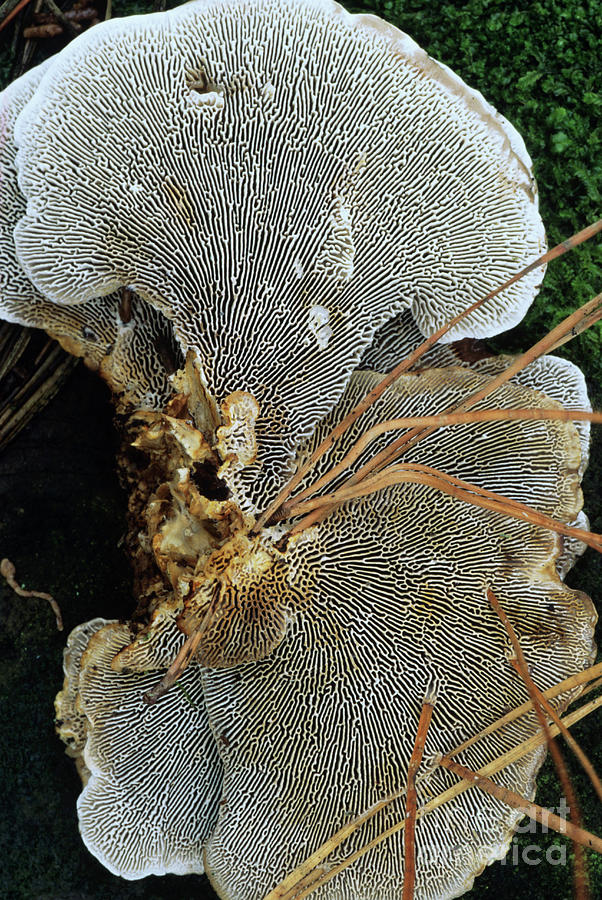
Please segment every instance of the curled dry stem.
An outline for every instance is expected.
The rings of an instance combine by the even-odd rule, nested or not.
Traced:
[[[0,563],[0,574],[4,577],[8,584],[18,596],[26,598],[39,598],[48,601],[55,615],[57,630],[63,631],[63,622],[60,608],[56,600],[49,593],[22,589],[16,580],[16,570],[14,564],[5,557]]]

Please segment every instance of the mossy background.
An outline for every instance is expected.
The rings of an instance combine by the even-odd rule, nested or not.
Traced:
[[[108,392],[80,366],[61,393],[0,458],[0,554],[13,560],[24,586],[52,592],[62,606],[66,631],[58,635],[52,614],[42,601],[20,599],[0,584],[1,734],[0,896],[9,900],[114,900],[212,897],[205,878],[150,878],[132,883],[113,877],[88,854],[78,835],[75,805],[80,783],[53,730],[53,698],[62,681],[61,658],[63,643],[71,627],[93,616],[125,617],[131,606],[130,573],[119,543],[124,530],[125,501],[114,474],[115,443]],[[411,34],[432,56],[443,61],[483,95],[520,130],[532,155],[550,246],[600,217],[602,185],[602,3],[573,0],[470,0],[452,3],[433,0],[377,0],[349,8],[376,13]],[[602,290],[602,241],[597,240],[550,266],[542,291],[523,324],[494,341],[495,349],[517,351],[527,347],[577,306]],[[570,866],[521,863],[490,866],[468,896],[474,900],[499,894],[519,900],[551,896],[567,899],[572,894]],[[594,406],[602,409],[602,332],[599,325],[559,351],[585,369]],[[602,532],[602,441],[597,437],[584,487],[592,530]],[[590,549],[566,580],[599,601],[602,596],[602,559]],[[586,778],[573,766],[573,777],[587,827],[602,835],[602,814]],[[576,727],[575,734],[602,773],[601,729],[594,718]],[[544,806],[557,806],[562,792],[549,762],[540,775],[537,799]],[[6,83],[12,65],[9,27],[0,37],[0,78]],[[590,855],[592,897],[602,897],[602,859]],[[554,834],[519,834],[519,847],[564,841]],[[149,11],[153,4],[116,2],[113,16]],[[58,51],[65,42],[59,39],[40,45],[39,54]]]

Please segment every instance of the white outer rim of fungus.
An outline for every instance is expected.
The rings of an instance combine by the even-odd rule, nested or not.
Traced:
[[[464,99],[467,106],[483,120],[489,133],[497,135],[507,156],[506,168],[513,168],[512,159],[529,181],[529,187],[521,186],[531,201],[528,206],[529,215],[524,230],[538,239],[539,251],[529,262],[537,258],[546,248],[545,232],[538,211],[538,198],[534,179],[531,173],[532,163],[523,139],[513,125],[487,102],[480,91],[470,88],[448,66],[433,59],[409,36],[391,24],[371,14],[352,14],[331,0],[289,0],[291,5],[317,11],[343,21],[348,28],[366,32],[369,38],[376,36],[389,45],[393,53],[401,56],[453,95]],[[20,189],[26,196],[27,190],[23,145],[36,126],[36,119],[56,81],[60,79],[66,66],[100,39],[123,31],[125,21],[134,28],[151,28],[158,23],[164,24],[166,30],[181,20],[204,9],[231,5],[219,0],[193,0],[173,10],[104,21],[88,30],[71,42],[55,57],[49,71],[45,73],[35,95],[19,116],[15,126],[15,140],[19,150],[17,156]],[[443,344],[468,336],[488,337],[511,328],[520,322],[539,291],[545,268],[541,266],[539,281],[531,286],[531,290],[520,293],[521,304],[509,310],[502,303],[495,306],[497,318],[494,324],[473,323],[468,332],[462,322],[449,331],[442,339]],[[81,302],[108,294],[121,286],[115,275],[110,283],[107,279],[102,289],[80,288],[76,299]],[[24,261],[23,266],[34,284],[56,303],[75,302],[67,293],[49,290],[47,284],[44,289]],[[415,302],[409,301],[418,325],[425,334],[429,328]],[[26,218],[36,218],[36,196],[28,198]],[[259,9],[264,4],[260,1],[253,6]],[[16,232],[17,254],[19,241],[17,228]],[[397,309],[391,311],[390,317],[398,313]]]

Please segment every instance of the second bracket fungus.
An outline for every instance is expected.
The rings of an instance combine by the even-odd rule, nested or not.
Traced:
[[[587,460],[589,424],[567,422],[568,410],[590,411],[581,373],[555,357],[540,358],[503,384],[498,377],[514,360],[473,357],[452,341],[497,333],[519,321],[538,289],[541,267],[471,312],[346,427],[352,409],[405,354],[542,254],[545,243],[528,153],[513,127],[446,67],[430,59],[410,38],[372,16],[353,16],[326,0],[198,0],[174,11],[107,22],[84,33],[47,65],[25,76],[4,93],[0,249],[5,259],[0,313],[10,320],[42,326],[103,373],[116,397],[124,441],[118,462],[130,494],[127,545],[134,566],[136,607],[127,622],[90,621],[72,633],[65,659],[65,687],[57,699],[58,725],[85,782],[78,809],[85,844],[108,868],[124,877],[207,871],[223,900],[260,900],[299,865],[337,830],[392,794],[394,799],[330,855],[320,896],[401,899],[409,858],[398,828],[423,698],[434,704],[417,793],[421,803],[456,782],[438,760],[525,699],[525,687],[511,665],[510,641],[487,598],[492,590],[518,635],[537,685],[543,690],[587,665],[592,656],[593,609],[589,599],[560,581],[589,539],[579,483]],[[472,789],[416,822],[416,897],[432,900],[459,896],[485,864],[505,854],[521,813]],[[536,717],[529,712],[462,752],[462,762],[477,770],[537,733]],[[531,797],[543,750],[533,748],[498,775],[500,784]],[[415,434],[399,420],[471,408],[473,418]],[[409,439],[401,465],[387,455],[399,435]],[[306,460],[334,435],[307,475]],[[575,693],[563,692],[555,705],[562,710]]]

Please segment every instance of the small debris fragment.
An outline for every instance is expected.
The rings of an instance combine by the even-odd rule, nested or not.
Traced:
[[[61,611],[59,605],[51,595],[45,592],[25,590],[16,582],[16,569],[13,563],[5,557],[0,563],[0,573],[5,579],[8,584],[17,595],[22,597],[29,598],[37,597],[48,601],[55,615],[57,627],[59,631],[63,631],[63,624]]]

